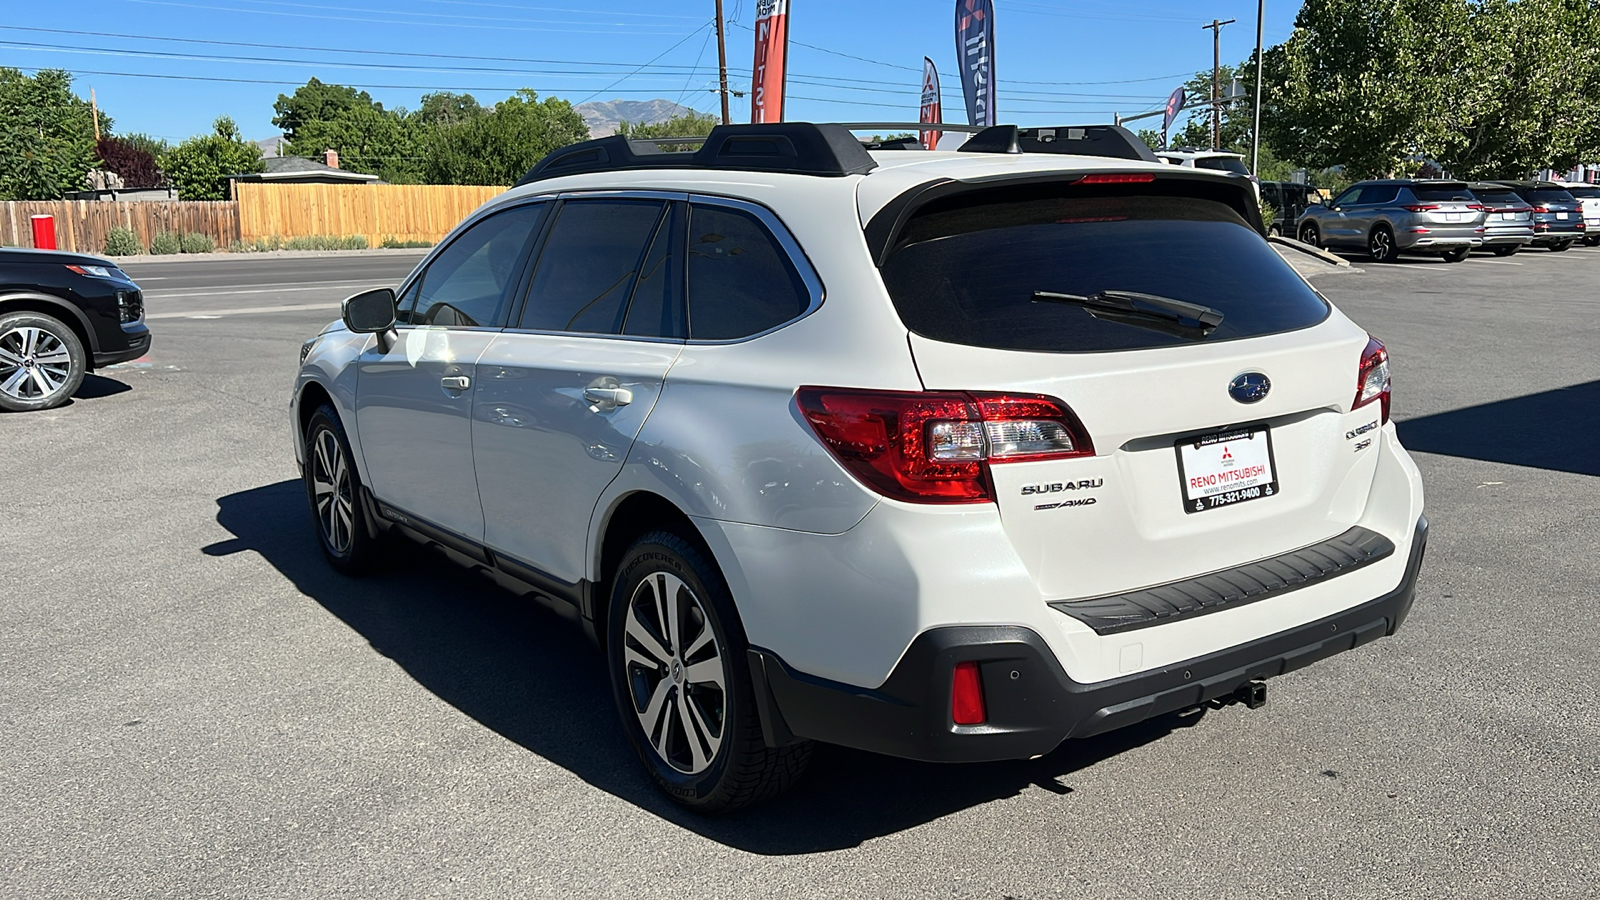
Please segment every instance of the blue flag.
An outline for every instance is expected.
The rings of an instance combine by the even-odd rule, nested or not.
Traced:
[[[985,127],[996,124],[996,93],[994,77],[994,12],[991,0],[956,0],[956,39],[961,80],[970,124]]]

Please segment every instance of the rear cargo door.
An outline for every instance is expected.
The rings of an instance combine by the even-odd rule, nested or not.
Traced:
[[[1321,541],[1347,530],[1364,510],[1377,456],[1370,439],[1380,417],[1377,403],[1350,413],[1367,336],[1319,297],[1229,205],[1156,184],[1037,189],[1026,199],[998,191],[913,218],[882,268],[883,279],[907,327],[914,358],[927,389],[1045,395],[1062,401],[1076,413],[1094,447],[1094,456],[990,464],[996,499],[1009,537],[1049,599],[1091,597],[1224,569]],[[1090,299],[1103,291],[1110,297],[1146,295],[1129,313],[1040,296],[1039,292]],[[1222,314],[1212,330],[1187,314],[1168,316],[1171,299]]]

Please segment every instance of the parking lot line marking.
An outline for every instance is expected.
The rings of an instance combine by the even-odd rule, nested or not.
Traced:
[[[1476,260],[1477,263],[1491,265],[1507,265],[1520,266],[1524,264],[1520,262],[1497,260]]]
[[[306,304],[228,309],[214,309],[146,314],[145,320],[183,318],[219,318],[232,315],[307,311],[316,310],[336,310],[340,308],[340,303],[319,303],[315,304]]]

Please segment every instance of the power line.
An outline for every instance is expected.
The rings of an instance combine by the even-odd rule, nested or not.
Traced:
[[[240,13],[320,20],[357,22],[369,26],[373,24],[373,16],[335,16],[273,10],[257,10],[215,6],[204,4],[180,2],[176,0],[127,0],[127,2],[232,13]],[[502,31],[518,31],[544,33],[598,34],[616,34],[618,28],[627,26],[616,25],[600,30],[520,26],[505,24],[496,25],[449,22],[387,21],[391,25],[409,25],[436,28],[442,27]],[[378,11],[378,14],[388,15],[390,11]],[[648,32],[632,32],[637,36]]]
[[[617,85],[637,74],[646,66],[650,65],[677,48],[701,30],[711,27],[712,23],[707,22],[700,28],[679,40],[645,64],[618,79],[609,86],[593,93],[578,103],[586,102],[594,97],[611,90]]]

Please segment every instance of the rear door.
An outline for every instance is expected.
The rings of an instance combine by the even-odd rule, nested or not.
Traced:
[[[1377,452],[1357,437],[1378,427],[1375,405],[1351,413],[1359,363],[1369,338],[1307,286],[1233,208],[1211,200],[1168,194],[1159,181],[1155,185],[1037,189],[1038,199],[1018,200],[995,192],[996,201],[914,217],[881,274],[908,330],[913,354],[927,389],[1039,394],[1061,400],[1079,417],[1095,450],[1094,456],[990,465],[1003,525],[1044,595],[1052,599],[1090,597],[1222,569],[1321,541],[1348,529],[1365,508]],[[1132,291],[1214,308],[1224,319],[1209,335],[1191,322],[1113,313],[1035,296],[1038,290],[1089,298],[1100,291]]]
[[[510,327],[491,342],[478,361],[478,393],[472,421],[473,451],[486,528],[485,543],[496,552],[570,586],[583,578],[588,526],[598,497],[620,470],[634,440],[660,394],[663,377],[682,349],[687,329],[683,309],[682,195],[648,193],[563,199],[539,251],[527,294]]]

